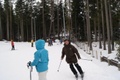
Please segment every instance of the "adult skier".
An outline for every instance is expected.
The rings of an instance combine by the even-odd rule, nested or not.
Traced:
[[[34,58],[33,62],[30,61],[26,64],[30,66],[35,66],[38,73],[38,77],[39,79],[37,80],[47,80],[46,76],[48,69],[49,56],[48,55],[48,49],[47,51],[44,47],[45,45],[45,41],[43,40],[37,40],[35,43],[35,45],[37,50],[34,54]]]
[[[78,51],[74,46],[70,44],[70,40],[66,39],[64,41],[64,46],[62,50],[61,60],[63,60],[64,56],[66,56],[66,61],[69,65],[71,70],[75,76],[77,78],[78,78],[78,74],[75,68],[73,67],[75,66],[79,72],[81,76],[82,79],[84,77],[84,73],[81,67],[77,62],[78,62],[77,58],[80,59],[81,59],[80,55],[79,55]]]

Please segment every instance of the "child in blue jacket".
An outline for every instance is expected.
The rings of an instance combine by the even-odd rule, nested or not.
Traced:
[[[49,57],[48,56],[48,51],[44,48],[45,46],[45,41],[41,39],[39,41],[38,39],[35,43],[36,48],[37,50],[34,54],[34,58],[33,62],[30,61],[28,62],[29,66],[35,66],[38,73],[39,80],[47,80],[46,77],[47,72],[48,68]]]

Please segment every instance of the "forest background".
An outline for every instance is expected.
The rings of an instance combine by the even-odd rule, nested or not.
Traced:
[[[120,1],[118,0],[63,0],[38,0],[40,1],[32,0],[4,0],[4,2],[0,0],[0,40],[4,39],[10,41],[8,40],[21,41],[27,41],[36,40],[42,38],[46,40],[49,38],[55,38],[57,37],[59,39],[65,35],[65,37],[68,36],[72,41],[76,40],[78,41],[87,42],[90,49],[91,51],[92,49],[92,43],[93,41],[97,42],[98,40],[99,44],[99,48],[104,48],[102,49],[106,50],[106,44],[108,44],[108,53],[111,53],[111,51],[114,50],[114,47],[116,41],[118,45],[119,44],[120,38]],[[60,34],[65,34],[61,36]]]

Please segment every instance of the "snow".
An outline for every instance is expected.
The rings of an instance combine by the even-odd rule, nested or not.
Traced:
[[[8,42],[0,41],[0,76],[0,80],[29,80],[30,78],[30,71],[27,67],[26,65],[28,61],[32,61],[34,56],[34,52],[36,51],[35,47],[31,47],[31,43],[29,42],[15,42],[15,48],[16,50],[11,51],[11,46],[9,40]],[[84,52],[84,50],[80,49],[80,47],[75,46],[78,50],[80,54],[82,59],[78,62],[82,68],[85,73],[85,75],[84,80],[119,80],[120,78],[120,71],[118,71],[118,68],[114,66],[108,66],[108,63],[104,62],[100,62],[99,57],[98,56],[98,60],[95,56],[95,58],[92,58],[92,56],[93,55],[89,55]],[[49,52],[49,68],[47,76],[47,80],[75,80],[75,78],[71,71],[70,70],[69,66],[65,61],[65,59],[61,61],[61,58],[60,60],[61,55],[61,51],[63,46],[63,44],[60,44],[54,43],[53,46],[48,46],[47,42],[45,46],[45,47]],[[32,74],[32,80],[38,80],[38,75],[34,66]],[[95,53],[97,49],[97,47],[95,47],[93,52]],[[59,72],[57,71],[59,66],[59,64],[60,66],[59,70]],[[106,52],[102,50],[101,50],[99,51]],[[88,60],[92,60],[93,61],[88,61]],[[87,60],[83,60],[85,59],[89,59]],[[73,45],[75,45],[74,43]],[[60,63],[61,62],[61,64],[61,66]],[[79,77],[80,78],[80,74]],[[82,79],[78,79],[80,80]]]

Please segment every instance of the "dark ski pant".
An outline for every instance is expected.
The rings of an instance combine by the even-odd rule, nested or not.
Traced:
[[[81,75],[82,73],[83,75],[83,70],[82,69],[78,63],[70,63],[69,65],[71,70],[75,76],[77,73],[76,69],[73,67],[75,66]]]

